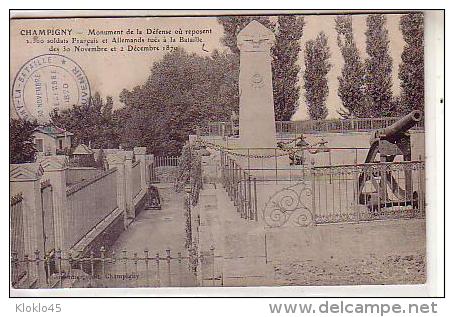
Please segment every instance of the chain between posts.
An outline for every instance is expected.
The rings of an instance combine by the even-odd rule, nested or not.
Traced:
[[[215,144],[215,143],[205,141],[201,139],[198,139],[197,142],[209,148],[216,150],[223,151],[233,156],[252,158],[258,159],[263,158],[269,158],[280,157],[297,154],[300,151],[306,149],[312,154],[316,154],[320,151],[327,151],[331,152],[329,148],[324,147],[327,142],[318,142],[319,147],[315,148],[311,147],[291,149],[291,148],[280,147],[279,149],[275,149],[275,153],[266,155],[250,154],[248,148],[248,154],[244,154],[235,152],[235,149]],[[289,144],[301,138],[300,136],[289,141],[283,142],[278,143],[282,145]],[[277,150],[283,151],[285,153],[277,153]]]

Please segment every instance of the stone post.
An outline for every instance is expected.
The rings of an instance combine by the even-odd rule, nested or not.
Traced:
[[[133,151],[135,156],[138,161],[140,161],[141,185],[141,190],[147,190],[146,173],[146,147],[135,147]]]
[[[43,173],[43,169],[39,163],[27,163],[23,164],[10,164],[10,188],[12,196],[21,192],[23,198],[22,205],[22,214],[24,230],[24,254],[28,256],[31,260],[35,259],[35,252],[38,251],[41,259],[44,257],[44,232],[42,214],[41,187],[41,180]],[[28,266],[28,280],[30,285],[35,284],[37,288],[45,285],[46,277],[45,272],[44,261],[37,262],[39,263],[30,262]]]
[[[43,178],[49,180],[52,187],[53,199],[53,210],[55,242],[55,248],[62,250],[62,257],[65,257],[65,253],[71,248],[70,239],[68,236],[70,231],[68,213],[70,212],[67,200],[66,189],[67,191],[66,183],[68,164],[68,160],[66,156],[62,155],[58,155],[54,156],[45,156],[41,157],[39,162],[44,170]]]
[[[125,229],[129,224],[127,213],[126,198],[126,189],[125,166],[125,156],[124,151],[118,151],[120,152],[107,154],[106,159],[108,163],[109,168],[117,168],[116,174],[117,184],[117,205],[119,209],[123,212],[124,217],[124,221]]]
[[[135,208],[133,200],[133,186],[132,181],[133,183],[132,170],[132,162],[134,155],[133,151],[124,151],[125,155],[125,180],[126,186],[125,184],[126,209],[126,213],[127,217],[131,222],[135,217]]]
[[[71,212],[67,197],[67,188],[66,184],[67,178],[67,171],[69,167],[68,157],[64,155],[54,155],[52,156],[43,156],[39,158],[39,162],[44,170],[43,179],[48,180],[52,186],[53,208],[54,231],[55,241],[55,250],[60,250],[61,252],[60,256],[64,259],[69,258],[69,252],[72,246],[71,230],[72,231],[69,215]],[[61,264],[62,271],[67,272],[69,271],[69,261],[62,261]]]

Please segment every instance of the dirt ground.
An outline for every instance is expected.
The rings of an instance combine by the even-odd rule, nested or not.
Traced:
[[[368,257],[341,262],[337,261],[325,261],[316,263],[309,261],[279,265],[275,265],[275,276],[280,285],[349,285],[371,284],[373,285],[382,284],[423,284],[426,280],[426,267],[425,254],[419,253],[404,255],[391,255],[384,257],[378,257],[372,254]]]

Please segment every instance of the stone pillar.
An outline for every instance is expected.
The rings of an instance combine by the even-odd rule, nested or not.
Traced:
[[[48,179],[52,187],[53,199],[53,210],[55,242],[55,248],[62,250],[62,257],[64,257],[65,253],[71,248],[69,236],[70,228],[68,213],[70,212],[67,200],[66,189],[67,191],[66,182],[66,173],[68,169],[68,160],[66,156],[62,155],[57,155],[55,156],[44,156],[39,159],[39,162],[44,170],[43,179]]]
[[[44,257],[44,232],[42,214],[41,187],[41,181],[43,173],[43,169],[39,163],[27,163],[23,164],[10,164],[10,186],[11,194],[14,195],[21,193],[23,198],[22,205],[22,212],[24,231],[24,253],[29,256],[29,259],[35,259],[35,252],[39,250],[39,255],[41,259]],[[45,285],[46,278],[45,271],[44,262],[40,261],[37,266],[34,262],[29,264],[28,269],[28,280],[30,284],[36,283],[36,288]]]
[[[133,151],[135,156],[138,161],[140,161],[141,185],[141,189],[143,190],[147,190],[146,175],[146,147],[135,147]]]
[[[251,175],[255,175],[267,178],[277,178],[281,177],[278,169],[288,167],[289,163],[288,155],[277,148],[273,93],[271,58],[270,50],[275,40],[274,33],[258,22],[254,20],[238,33],[237,44],[240,51],[240,59],[239,92],[240,96],[239,115],[239,144],[242,149],[236,151],[249,157],[235,160]],[[254,158],[254,155],[260,156]]]
[[[275,40],[274,34],[267,28],[255,20],[248,24],[245,28],[240,31],[237,37],[237,44],[240,51],[240,67],[239,84],[240,104],[239,125],[240,143],[241,147],[250,148],[257,148],[269,147],[274,148],[277,146],[275,122],[272,79],[271,58],[270,50]]]
[[[126,212],[127,208],[126,203],[126,190],[125,167],[125,156],[124,151],[120,151],[116,153],[111,153],[106,155],[106,158],[109,168],[117,168],[116,174],[117,186],[117,205],[119,209],[123,212],[125,228],[129,225],[128,217]]]
[[[131,222],[135,217],[135,211],[133,199],[133,186],[132,181],[133,183],[132,170],[132,162],[134,155],[133,151],[124,151],[125,155],[125,185],[126,209],[126,213],[127,217]]]
[[[153,182],[153,173],[154,171],[152,170],[154,166],[154,155],[152,154],[144,156],[146,157],[146,174],[147,186],[151,185]]]

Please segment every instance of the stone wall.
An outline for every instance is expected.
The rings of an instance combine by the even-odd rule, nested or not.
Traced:
[[[71,186],[90,178],[93,177],[98,174],[103,172],[102,170],[91,167],[69,167],[66,173],[66,184],[67,186]]]

